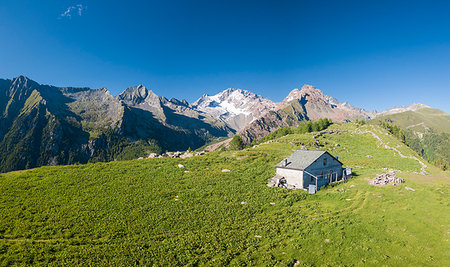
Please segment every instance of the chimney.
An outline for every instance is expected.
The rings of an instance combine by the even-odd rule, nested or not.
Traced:
[[[284,161],[284,166],[286,167],[288,162],[286,158]]]

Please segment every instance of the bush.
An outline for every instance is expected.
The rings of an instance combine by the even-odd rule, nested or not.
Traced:
[[[267,141],[279,138],[286,135],[291,134],[297,133],[300,134],[323,130],[327,128],[328,128],[328,126],[332,124],[331,120],[327,118],[322,118],[324,119],[318,119],[320,120],[314,122],[310,121],[301,123],[298,127],[284,127],[277,130],[267,135],[258,141],[254,140],[251,145],[254,145],[259,144]]]
[[[245,143],[244,143],[239,135],[234,135],[234,136],[231,142],[230,143],[230,149],[233,150],[241,150],[245,148]]]

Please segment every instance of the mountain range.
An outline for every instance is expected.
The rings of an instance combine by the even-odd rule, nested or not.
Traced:
[[[171,99],[159,96],[142,85],[127,88],[115,97],[105,88],[96,89],[68,87],[58,87],[40,84],[24,76],[12,79],[0,79],[0,171],[24,169],[45,165],[69,164],[134,158],[156,152],[195,149],[218,138],[239,134],[245,143],[250,143],[284,126],[295,126],[306,120],[315,120],[326,117],[336,121],[346,121],[376,117],[377,113],[355,107],[346,102],[342,103],[311,85],[305,85],[300,89],[293,89],[282,102],[277,103],[246,90],[229,88],[213,96],[204,95],[192,104],[185,100]]]

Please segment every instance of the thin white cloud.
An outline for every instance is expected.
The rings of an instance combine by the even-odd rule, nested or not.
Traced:
[[[67,18],[71,18],[73,16],[77,16],[75,15],[82,16],[83,11],[87,9],[87,7],[86,7],[81,4],[76,4],[78,5],[71,6],[66,9],[61,15],[60,13],[60,18],[67,17]]]

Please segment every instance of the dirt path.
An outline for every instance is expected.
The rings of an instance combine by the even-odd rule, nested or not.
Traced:
[[[427,165],[417,158],[418,157],[412,156],[406,156],[402,154],[399,150],[386,144],[378,135],[371,131],[362,131],[358,130],[360,131],[355,131],[355,133],[368,133],[370,134],[379,141],[381,145],[387,149],[393,150],[394,151],[399,154],[400,157],[404,158],[408,158],[413,159],[419,162],[419,163],[422,167],[421,168],[421,174],[424,175],[428,174],[425,169],[427,168]]]

